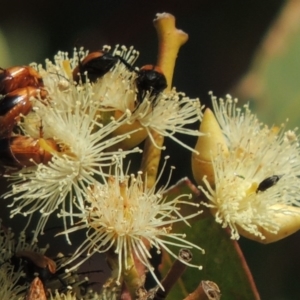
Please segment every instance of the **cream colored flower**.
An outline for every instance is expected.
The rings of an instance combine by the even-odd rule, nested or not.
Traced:
[[[201,120],[202,116],[201,104],[199,99],[191,99],[186,97],[184,93],[179,93],[174,89],[168,93],[159,95],[155,101],[156,105],[153,105],[154,98],[155,96],[148,95],[132,115],[131,119],[139,122],[146,131],[148,136],[151,138],[152,142],[156,145],[151,133],[152,130],[165,137],[167,137],[173,140],[182,146],[192,151],[195,150],[183,142],[174,135],[177,133],[195,136],[203,135],[198,130],[194,130],[186,127],[186,125],[193,124]]]
[[[11,259],[17,252],[22,251],[30,251],[39,253],[44,254],[48,247],[42,248],[37,247],[37,241],[33,239],[30,243],[26,237],[25,232],[21,232],[17,237],[10,228],[5,228],[0,220],[0,266],[1,264],[0,273],[0,283],[1,299],[6,300],[19,300],[24,299],[23,295],[25,294],[29,284],[20,285],[20,280],[24,281],[25,274],[23,266],[21,265],[18,267],[12,263]]]
[[[1,300],[22,300],[25,298],[21,296],[19,296],[20,293],[24,293],[26,291],[26,287],[25,287],[18,285],[18,282],[22,275],[20,272],[15,272],[13,266],[10,266],[6,264],[2,266],[1,265],[0,274],[0,284],[1,296]]]
[[[40,248],[37,244],[37,240],[33,238],[33,239],[29,240],[26,236],[24,231],[20,232],[18,236],[10,229],[12,228],[7,228],[3,225],[0,219],[0,250],[1,248],[0,255],[0,264],[7,263],[9,259],[19,251],[28,251],[37,252],[43,255],[47,250],[49,246],[48,244],[45,248]]]
[[[155,187],[148,189],[146,188],[146,184],[142,179],[141,172],[137,176],[131,175],[125,175],[122,170],[122,163],[114,168],[114,174],[109,177],[105,184],[96,183],[89,188],[89,193],[87,199],[87,206],[79,213],[75,215],[82,221],[64,233],[74,232],[80,229],[87,230],[86,239],[71,258],[71,261],[80,258],[83,254],[87,254],[86,259],[81,259],[77,266],[90,257],[93,253],[98,252],[102,253],[112,249],[117,253],[118,257],[119,270],[117,278],[117,283],[120,279],[123,267],[126,269],[127,256],[133,253],[149,270],[159,284],[158,280],[149,261],[150,255],[149,251],[145,245],[145,242],[159,251],[162,249],[166,251],[176,259],[177,257],[168,246],[192,248],[203,251],[200,247],[185,240],[185,235],[172,232],[172,223],[183,221],[188,224],[187,220],[196,216],[200,213],[199,211],[185,217],[180,214],[178,205],[197,205],[188,201],[190,195],[184,194],[179,196],[172,200],[167,200],[164,194],[166,188],[161,188],[155,193]],[[200,266],[190,265],[196,267]]]
[[[76,296],[73,292],[69,291],[66,293],[60,293],[56,290],[54,294],[52,293],[50,293],[50,299],[53,300],[77,300]]]
[[[127,119],[127,124],[132,126],[132,128],[140,128],[144,129],[144,134],[143,138],[150,137],[153,143],[158,147],[153,139],[151,131],[154,131],[165,137],[168,137],[189,150],[194,151],[191,147],[184,143],[174,135],[178,133],[195,136],[201,135],[200,131],[187,128],[186,125],[192,124],[201,120],[202,116],[201,104],[199,99],[191,99],[173,89],[171,92],[158,94],[154,96],[148,93],[143,100],[143,101],[136,106],[136,98],[134,94],[126,97],[127,101],[125,102],[123,98],[121,103],[107,103],[103,102],[103,105],[106,105],[115,109],[119,109],[123,113],[128,110],[132,112],[131,117]],[[116,132],[123,132],[121,126]],[[131,143],[126,140],[124,143]],[[137,140],[139,143],[143,139]],[[127,125],[126,129],[131,127]],[[98,84],[102,82],[100,80]]]
[[[109,151],[110,148],[124,139],[128,138],[130,133],[113,137],[109,137],[114,130],[126,122],[131,112],[127,112],[117,120],[111,118],[109,123],[104,126],[101,117],[101,102],[93,100],[93,89],[90,83],[75,85],[70,82],[66,88],[61,89],[59,85],[62,74],[63,68],[55,73],[51,65],[45,70],[40,69],[43,77],[48,96],[46,100],[38,99],[32,100],[34,112],[24,117],[24,121],[20,125],[24,135],[28,135],[39,140],[41,148],[51,153],[53,159],[47,164],[37,164],[32,167],[28,167],[7,176],[13,182],[11,191],[5,194],[4,198],[13,197],[11,216],[18,214],[29,215],[38,210],[41,214],[35,234],[42,232],[50,214],[59,208],[72,211],[74,202],[83,209],[88,186],[94,183],[95,177],[102,178],[106,176],[105,171],[117,158],[126,154],[139,151],[139,149],[133,149],[129,151]],[[56,149],[47,144],[48,139],[52,139],[57,145]],[[64,219],[64,227],[68,221]]]
[[[277,220],[279,214],[286,216],[300,214],[294,208],[299,206],[300,192],[300,150],[297,135],[293,130],[285,131],[285,124],[280,128],[274,127],[270,128],[258,121],[255,115],[253,115],[246,104],[243,109],[236,107],[237,102],[228,95],[226,100],[218,101],[214,96],[212,99],[216,117],[224,134],[228,151],[220,151],[212,160],[214,175],[214,187],[204,178],[205,187],[200,187],[209,200],[207,206],[211,207],[217,221],[224,227],[230,226],[232,239],[238,239],[241,232],[257,237],[262,240],[268,235],[274,236],[282,231],[281,222]]]

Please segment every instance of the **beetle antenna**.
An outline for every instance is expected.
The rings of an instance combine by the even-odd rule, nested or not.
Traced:
[[[129,70],[134,72],[138,74],[140,72],[130,64],[122,57],[118,55],[113,55],[120,60]]]
[[[54,72],[48,72],[49,74],[53,74],[59,76],[57,77],[61,77],[69,82],[71,81],[65,76],[61,74]]]

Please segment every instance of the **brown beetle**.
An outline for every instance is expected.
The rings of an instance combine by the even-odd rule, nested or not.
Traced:
[[[92,52],[87,55],[83,60],[79,62],[78,66],[73,70],[73,80],[78,83],[80,78],[84,84],[85,82],[85,77],[84,73],[87,72],[87,76],[91,82],[96,82],[97,79],[103,76],[117,63],[120,58],[116,56],[114,56],[110,53],[102,50],[98,50],[100,51]]]
[[[40,88],[44,86],[43,81],[41,76],[34,68],[27,66],[18,66],[5,69],[0,68],[0,94],[6,94],[20,88],[31,86],[31,87]]]
[[[0,139],[0,162],[3,166],[16,167],[26,167],[41,163],[46,164],[51,160],[53,152],[59,152],[59,148],[56,142],[52,138],[46,139],[40,138],[36,139],[31,137],[17,135],[19,136],[14,136]]]
[[[15,124],[18,122],[20,114],[26,115],[30,112],[32,108],[32,104],[30,98],[39,96],[45,98],[46,94],[46,90],[42,90],[32,87],[28,86],[28,87],[17,89],[5,95],[0,101],[0,136],[3,137],[10,136],[11,133]]]

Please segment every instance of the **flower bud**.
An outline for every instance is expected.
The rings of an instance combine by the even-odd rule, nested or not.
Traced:
[[[278,241],[294,233],[300,229],[300,208],[298,207],[289,206],[282,204],[276,204],[269,208],[275,211],[273,215],[273,221],[277,224],[279,228],[277,233],[273,233],[266,230],[262,227],[258,225],[258,230],[264,238],[262,240],[261,236],[255,235],[245,230],[239,226],[237,226],[239,234],[245,237],[258,242],[266,244]]]
[[[217,156],[221,152],[227,153],[228,151],[226,143],[225,138],[219,125],[212,111],[208,107],[204,113],[202,122],[200,126],[199,131],[205,135],[198,136],[198,140],[195,149],[200,154],[192,153],[192,169],[194,178],[197,183],[201,185],[203,184],[202,180],[205,175],[207,179],[211,186],[215,185],[214,184],[214,172],[212,162],[213,158]]]

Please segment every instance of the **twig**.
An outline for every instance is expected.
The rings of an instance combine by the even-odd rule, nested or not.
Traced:
[[[192,257],[192,253],[187,249],[180,249],[178,256],[178,258],[173,264],[167,274],[161,282],[162,285],[164,289],[157,287],[149,291],[146,296],[143,300],[164,300],[167,296],[172,288],[180,277],[184,272],[185,271],[187,266],[183,262],[187,262],[191,261]]]
[[[219,287],[214,282],[210,281],[201,281],[200,283],[194,292],[188,295],[184,300],[219,300],[221,297],[221,295]]]
[[[156,29],[158,38],[158,57],[157,64],[161,69],[166,78],[168,86],[166,90],[170,90],[172,86],[172,81],[176,59],[180,48],[188,39],[188,35],[175,27],[175,18],[173,15],[166,13],[156,14],[156,18],[154,21],[154,25]],[[161,153],[161,149],[157,148],[163,146],[164,141],[164,137],[152,130],[151,134],[158,147],[154,146],[149,136],[146,140],[144,148],[141,169],[143,172],[144,176],[147,176],[147,187],[151,188],[155,185]]]

